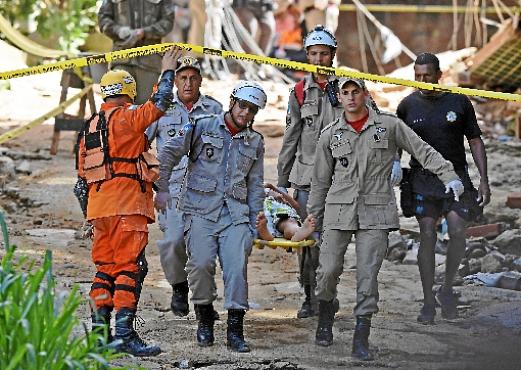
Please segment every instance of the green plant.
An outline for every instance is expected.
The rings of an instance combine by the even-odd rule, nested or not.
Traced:
[[[89,32],[95,25],[97,21],[97,0],[0,0],[0,9],[2,9],[2,14],[6,17],[13,23],[22,24],[34,20],[37,22],[37,32],[45,38],[53,36],[57,37],[60,49],[76,53],[78,46],[82,45]]]
[[[100,346],[101,337],[93,333],[87,333],[86,329],[77,331],[79,321],[75,314],[82,300],[76,286],[69,293],[55,294],[55,280],[52,275],[52,261],[51,252],[47,251],[40,267],[24,258],[14,259],[15,246],[9,246],[9,239],[4,232],[4,242],[7,247],[0,266],[0,369],[6,370],[21,369],[27,370],[56,369],[101,369],[110,368],[109,361],[115,357],[114,353],[106,347]],[[6,230],[2,217],[0,217],[3,231]]]

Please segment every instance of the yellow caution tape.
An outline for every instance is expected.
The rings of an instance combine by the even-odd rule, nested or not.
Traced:
[[[16,128],[5,133],[0,136],[0,144],[1,144],[18,136],[43,123],[44,121],[64,112],[67,107],[77,100],[84,96],[92,87],[92,85],[89,85],[84,88],[77,94],[68,99],[55,108],[34,120],[22,126]]]
[[[496,14],[498,10],[502,13],[506,13],[511,12],[513,13],[521,11],[521,7],[516,6],[500,8],[496,10],[496,8],[492,6],[485,7],[473,6],[469,7],[463,6],[458,6],[454,7],[449,5],[417,5],[395,4],[369,4],[364,5],[368,11],[373,12],[400,13],[464,13],[466,12],[479,13],[483,12],[489,14]],[[339,10],[344,11],[356,11],[357,7],[353,4],[339,5]]]
[[[379,83],[386,83],[411,87],[419,89],[453,93],[479,97],[521,102],[521,95],[458,87],[446,86],[371,74],[338,68],[326,67],[257,55],[217,49],[182,43],[162,43],[101,54],[55,62],[33,67],[0,73],[0,80],[4,80],[77,67],[83,67],[94,64],[106,63],[120,59],[131,58],[163,52],[175,45],[185,50],[201,54],[218,56],[226,58],[253,62],[259,64],[268,64],[278,68],[284,68],[314,73],[356,78],[367,80]]]
[[[278,247],[286,249],[293,248],[291,249],[296,249],[304,247],[312,247],[316,244],[315,240],[306,240],[298,242],[291,241],[283,238],[275,238],[274,240],[268,241],[260,239],[255,239],[253,243],[258,249],[262,249],[266,246],[270,247],[270,248],[274,249]]]
[[[39,44],[35,42],[28,38],[12,27],[8,20],[0,14],[0,32],[5,35],[8,40],[20,49],[30,54],[46,58],[50,58],[71,57],[72,55],[64,51],[58,50],[50,49]]]

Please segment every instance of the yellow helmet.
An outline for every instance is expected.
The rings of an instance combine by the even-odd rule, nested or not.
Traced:
[[[109,71],[103,75],[100,82],[100,86],[103,100],[110,96],[120,95],[125,95],[129,96],[133,101],[137,95],[136,88],[136,84],[135,80],[129,72],[122,70],[113,70]]]

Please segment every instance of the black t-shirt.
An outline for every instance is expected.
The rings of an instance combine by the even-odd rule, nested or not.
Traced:
[[[481,131],[478,125],[473,107],[469,99],[464,95],[445,93],[433,96],[425,96],[420,91],[416,91],[401,101],[397,109],[397,116],[401,119],[410,127],[427,143],[453,164],[456,170],[463,170],[467,165],[463,139],[464,135],[469,140],[481,136]],[[419,163],[412,157],[410,167],[420,167]]]

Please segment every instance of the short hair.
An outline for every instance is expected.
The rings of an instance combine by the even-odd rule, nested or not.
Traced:
[[[438,71],[440,70],[440,63],[438,57],[431,53],[425,52],[420,54],[419,54],[416,59],[414,64],[417,65],[421,65],[432,64],[437,72]]]

